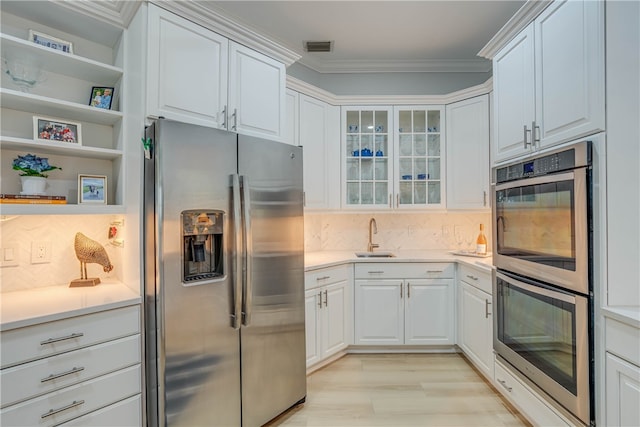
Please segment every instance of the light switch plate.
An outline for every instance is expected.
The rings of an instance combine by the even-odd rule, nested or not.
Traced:
[[[17,242],[4,242],[3,246],[0,250],[0,267],[10,267],[19,265],[19,246]]]

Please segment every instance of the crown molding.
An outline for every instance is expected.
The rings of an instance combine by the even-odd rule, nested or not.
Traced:
[[[318,60],[307,55],[302,57],[299,61],[299,63],[320,73],[375,73],[398,72],[491,72],[491,62],[481,58],[468,60],[416,60],[412,61],[406,60],[381,60],[377,61],[355,60]]]
[[[235,21],[215,10],[214,2],[177,1],[171,0],[150,0],[149,2],[176,14],[232,40],[262,53],[283,63],[288,66],[300,59],[300,55],[293,51],[270,40],[242,24]]]
[[[62,6],[93,17],[110,24],[124,29],[127,28],[136,12],[141,4],[140,0],[53,0],[53,2]]]
[[[481,84],[443,95],[386,95],[382,96],[368,95],[336,95],[332,93],[293,77],[287,75],[286,84],[287,88],[304,94],[320,100],[332,105],[340,106],[345,105],[414,105],[437,104],[444,105],[492,92],[493,87],[491,78]]]
[[[486,58],[491,60],[502,47],[512,39],[536,18],[553,0],[528,0],[514,15],[494,36],[478,53],[478,56]]]

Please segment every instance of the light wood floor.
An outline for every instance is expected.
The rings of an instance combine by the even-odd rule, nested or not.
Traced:
[[[374,354],[360,355],[350,354],[307,377],[307,402],[274,419],[268,426],[492,426],[530,426],[516,410],[511,406],[473,369],[468,361],[458,354]]]

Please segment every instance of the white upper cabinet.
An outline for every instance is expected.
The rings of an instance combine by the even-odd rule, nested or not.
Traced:
[[[234,42],[230,42],[229,85],[229,109],[228,114],[229,120],[228,129],[242,134],[278,140],[284,139],[286,105],[285,92],[286,71],[283,64],[255,51]]]
[[[489,95],[483,95],[477,97],[447,105],[446,109],[447,125],[447,169],[447,209],[489,209]]]
[[[539,149],[555,145],[604,130],[604,19],[603,2],[577,1],[555,1],[546,9],[524,30],[499,51],[493,59],[494,71],[495,120],[494,161],[498,162]]]
[[[148,26],[147,99],[147,115],[153,117],[163,117],[184,122],[228,130],[247,135],[283,141],[285,130],[285,68],[283,64],[260,53],[232,41],[216,33],[153,5],[149,5]]]
[[[219,128],[225,127],[225,117],[224,110],[227,104],[227,63],[229,43],[226,38],[160,8],[150,4],[148,26],[148,69],[147,92],[147,115],[160,117],[207,126]]]

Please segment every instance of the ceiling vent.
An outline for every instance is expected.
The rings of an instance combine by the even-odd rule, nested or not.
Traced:
[[[332,52],[333,41],[304,41],[304,47],[305,51],[310,52]]]

